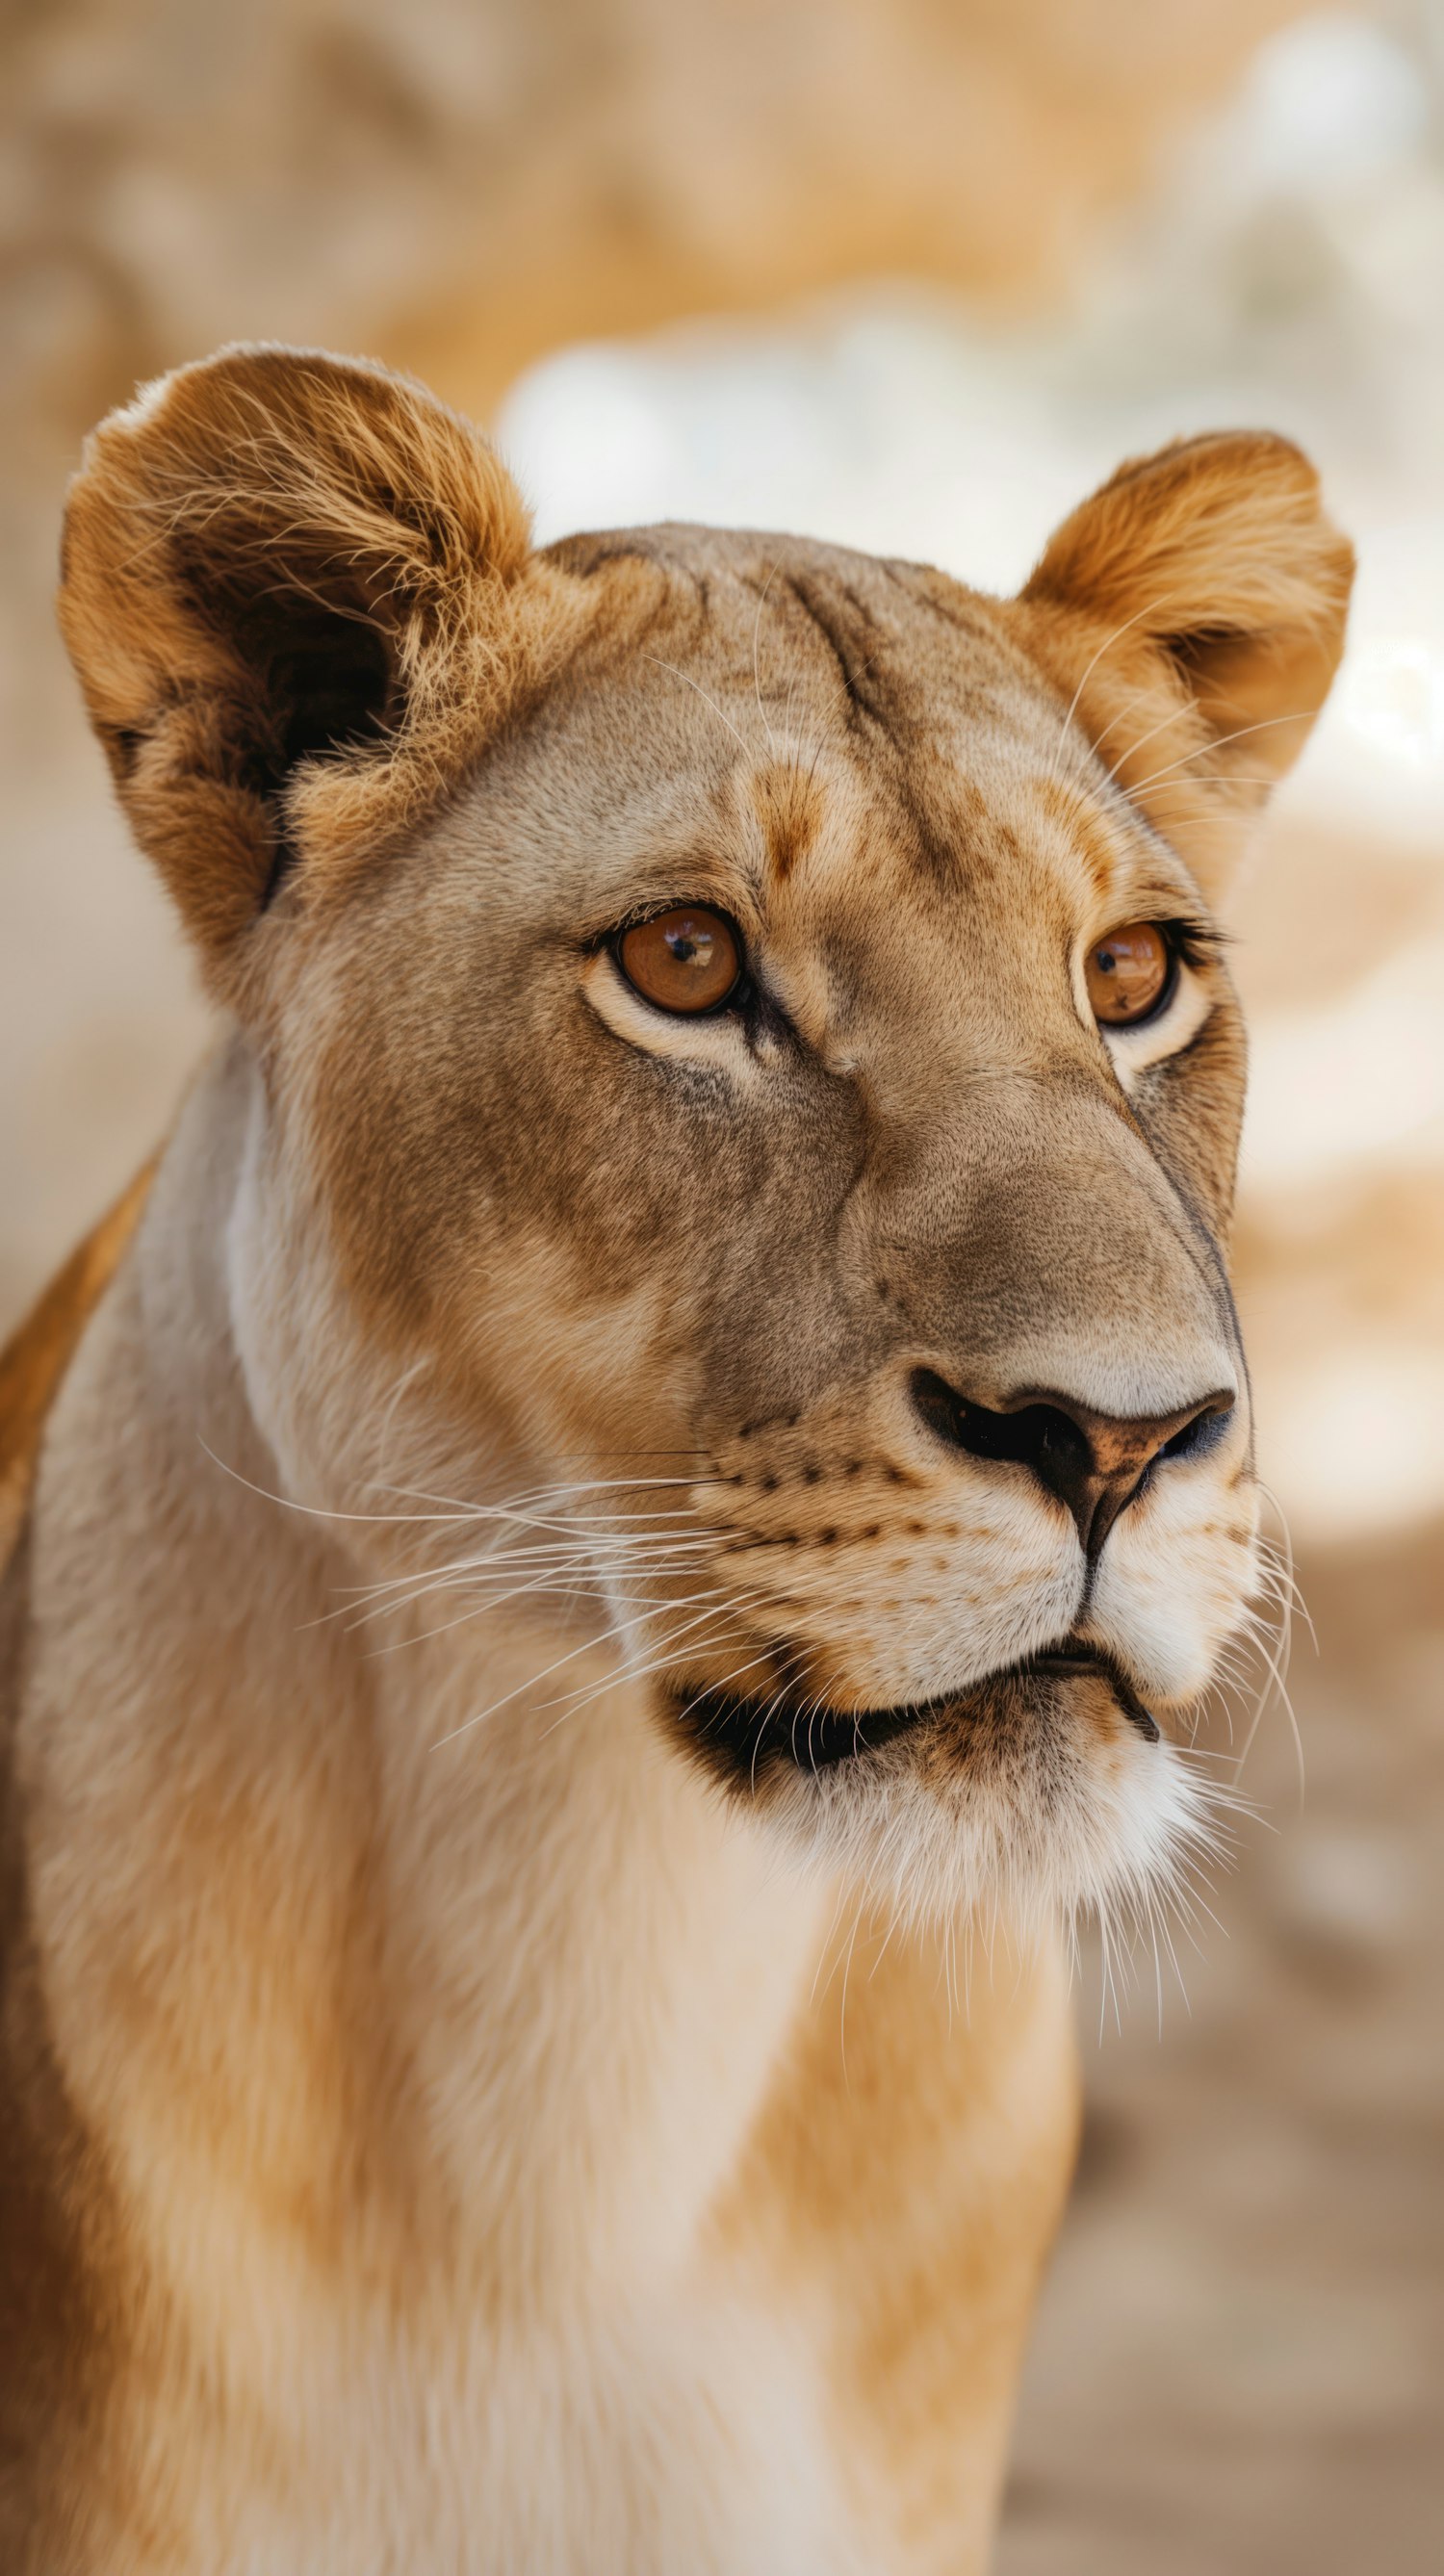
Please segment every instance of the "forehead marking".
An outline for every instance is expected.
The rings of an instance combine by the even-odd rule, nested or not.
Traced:
[[[828,595],[821,583],[802,573],[789,571],[783,577],[786,589],[824,641],[835,663],[846,702],[846,720],[851,729],[864,719],[886,729],[887,719],[877,691],[865,685],[877,656],[877,645],[865,656],[855,651],[855,641],[870,641],[877,633],[877,622],[855,592],[840,584],[836,598]]]
[[[813,845],[821,824],[823,798],[814,767],[804,770],[791,760],[776,760],[755,772],[750,783],[753,804],[766,841],[770,871],[776,883],[785,883],[793,868]]]

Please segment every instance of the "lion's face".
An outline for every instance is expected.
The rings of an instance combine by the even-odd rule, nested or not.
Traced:
[[[1224,1252],[1245,1072],[1239,1017],[1206,894],[1228,828],[1299,742],[1336,658],[1348,569],[1295,452],[1271,441],[1209,441],[1122,477],[1063,530],[1019,603],[987,602],[934,574],[789,540],[664,529],[508,556],[491,580],[491,648],[377,577],[318,626],[315,595],[353,575],[362,539],[308,539],[305,623],[246,582],[239,537],[205,586],[215,509],[176,580],[214,658],[216,779],[261,808],[250,907],[206,937],[264,1057],[270,1105],[252,1297],[328,1318],[325,1402],[280,1404],[320,1476],[377,1464],[373,1427],[409,1424],[411,1476],[485,1504],[525,1495],[516,1561],[537,1590],[602,1602],[675,1747],[805,1845],[914,1903],[975,1898],[992,1886],[1071,1900],[1149,1878],[1196,1825],[1201,1799],[1172,1740],[1247,1613],[1256,1522],[1251,1413]],[[155,815],[194,749],[113,710],[86,647],[102,613],[98,575],[70,620],[78,658],[143,831],[178,875]],[[258,795],[232,747],[272,701],[277,779]],[[1261,643],[1260,529],[1291,548]],[[245,406],[274,404],[273,359],[232,358]],[[341,455],[396,493],[371,424]],[[177,456],[155,403],[122,435]],[[1220,491],[1240,502],[1242,573],[1219,535]],[[399,401],[387,379],[344,382],[360,408]],[[243,495],[250,550],[268,493]],[[437,514],[409,513],[435,561]],[[313,756],[367,725],[381,740]],[[302,435],[287,379],[286,453]],[[309,1360],[277,1327],[287,1370]]]

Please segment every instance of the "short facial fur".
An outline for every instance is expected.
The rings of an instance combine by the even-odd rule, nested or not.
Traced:
[[[69,512],[61,619],[123,802],[178,905],[230,1027],[222,1082],[231,1186],[211,1237],[248,1446],[193,1471],[245,1474],[342,1546],[367,1616],[395,1616],[398,1634],[506,1617],[494,1696],[437,1717],[458,1735],[544,1675],[557,1729],[598,1691],[633,1688],[655,1758],[788,1865],[875,1902],[882,1921],[951,1923],[980,1905],[1039,1922],[1086,1901],[1148,1903],[1208,1823],[1179,1733],[1248,1612],[1257,1511],[1249,1389],[1225,1262],[1245,1050],[1215,913],[1248,823],[1306,736],[1340,653],[1352,562],[1296,449],[1261,432],[1196,439],[1124,469],[1057,533],[1019,599],[989,600],[932,571],[786,537],[660,527],[531,550],[517,494],[477,434],[407,383],[311,353],[242,349],[166,379],[96,433]],[[690,904],[734,924],[746,970],[727,1007],[684,1018],[648,1002],[621,965],[627,926]],[[1135,1028],[1099,1025],[1084,970],[1097,942],[1130,923],[1166,925],[1172,977],[1158,1013]]]

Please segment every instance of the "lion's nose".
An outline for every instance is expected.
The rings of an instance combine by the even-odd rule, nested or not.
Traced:
[[[1009,1461],[1024,1465],[1071,1512],[1087,1555],[1097,1557],[1121,1511],[1135,1498],[1155,1461],[1200,1455],[1220,1438],[1235,1400],[1233,1389],[1218,1390],[1167,1415],[1120,1418],[1104,1414],[1055,1389],[1032,1390],[988,1406],[959,1391],[931,1369],[918,1368],[909,1381],[913,1403],[928,1428],[948,1444],[980,1460]]]

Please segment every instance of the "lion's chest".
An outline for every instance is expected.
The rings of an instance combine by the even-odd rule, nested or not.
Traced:
[[[349,2350],[297,2372],[282,2351],[266,2419],[220,2461],[203,2438],[181,2452],[191,2475],[185,2576],[467,2576],[855,2576],[873,2568],[844,2499],[845,2467],[829,2453],[819,2368],[796,2324],[745,2301],[679,2283],[675,2294],[526,2340],[461,2320],[417,2338],[358,2321]]]

